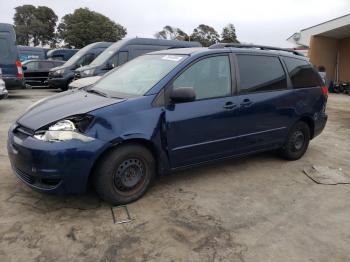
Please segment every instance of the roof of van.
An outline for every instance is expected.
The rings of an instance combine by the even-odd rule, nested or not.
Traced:
[[[4,23],[0,23],[0,31],[5,31],[12,30],[14,28],[12,24]]]
[[[52,49],[47,52],[47,54],[48,56],[54,53],[68,52],[69,53],[74,52],[74,53],[78,51],[80,49],[76,49],[62,48],[58,48],[56,49]]]
[[[28,46],[18,45],[17,48],[19,51],[30,51],[28,50],[33,51],[44,51],[45,49],[46,48],[36,47],[32,47]]]
[[[96,42],[92,43],[88,45],[87,45],[83,48],[88,47],[98,47],[102,48],[106,47],[106,48],[113,44],[113,42]]]
[[[121,48],[124,46],[129,45],[153,45],[163,46],[184,47],[201,47],[201,44],[198,42],[192,42],[176,40],[152,39],[154,38],[133,38],[131,39],[124,39],[117,42],[112,45],[113,46],[117,46]]]

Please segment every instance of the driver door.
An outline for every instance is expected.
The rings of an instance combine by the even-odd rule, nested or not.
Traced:
[[[166,132],[168,149],[172,168],[180,167],[223,157],[233,154],[235,149],[233,140],[229,138],[235,135],[235,125],[234,120],[236,112],[236,98],[232,95],[231,62],[228,54],[214,56],[207,57],[195,62],[191,65],[174,80],[170,88],[187,87],[193,87],[196,94],[196,99],[192,102],[169,104],[166,108],[165,119],[166,117]]]

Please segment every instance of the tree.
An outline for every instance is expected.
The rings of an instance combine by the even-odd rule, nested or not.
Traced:
[[[91,11],[87,8],[80,8],[75,10],[73,14],[68,14],[63,17],[61,22],[58,27],[58,34],[61,39],[65,42],[68,47],[81,48],[91,43],[100,41],[104,41],[115,42],[123,38],[126,34],[126,28],[118,24],[111,20],[107,17],[97,12]]]
[[[204,47],[207,47],[218,42],[219,42],[219,35],[216,30],[212,27],[207,25],[201,24],[196,28],[194,29],[192,35],[191,33],[190,40],[193,41],[197,41],[201,43]]]
[[[238,39],[237,41],[236,30],[233,24],[231,23],[230,23],[225,27],[224,27],[221,35],[222,37],[221,42],[226,43],[239,43]]]
[[[50,44],[52,39],[55,34],[55,29],[58,17],[57,16],[52,9],[45,6],[40,6],[36,7],[32,5],[23,5],[15,8],[14,22],[17,39],[17,43],[24,45],[30,45],[32,42],[34,46]]]
[[[154,35],[157,39],[176,40],[188,40],[188,36],[185,32],[178,28],[167,25],[165,26],[164,26],[162,30],[158,32]]]

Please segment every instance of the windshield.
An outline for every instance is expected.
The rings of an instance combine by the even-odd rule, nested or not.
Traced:
[[[120,48],[125,41],[126,40],[121,40],[114,44],[113,44],[105,50],[93,60],[93,61],[89,64],[94,66],[98,65],[101,65],[108,61],[108,59],[114,55],[116,51]]]
[[[142,96],[188,56],[184,55],[143,55],[126,63],[122,66],[112,71],[95,84],[92,89],[99,90],[113,97],[122,97],[120,98],[129,97]]]
[[[91,49],[91,45],[88,45],[81,49],[70,58],[64,65],[66,66],[70,66],[76,64],[79,59],[86,53],[87,53],[87,51]]]

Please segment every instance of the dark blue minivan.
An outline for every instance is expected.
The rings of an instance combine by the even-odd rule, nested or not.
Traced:
[[[36,190],[57,194],[78,193],[84,192],[89,184],[93,184],[101,198],[113,204],[123,204],[134,201],[142,196],[155,176],[215,160],[277,149],[284,158],[291,160],[299,159],[306,152],[310,140],[319,135],[324,128],[327,120],[325,112],[328,92],[318,74],[306,58],[294,51],[261,46],[218,44],[208,48],[189,48],[158,51],[138,57],[109,72],[92,86],[61,93],[36,103],[13,124],[9,131],[8,154],[15,174],[26,184]]]

